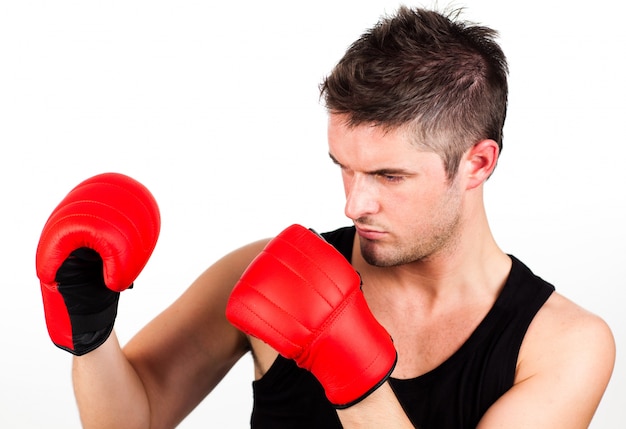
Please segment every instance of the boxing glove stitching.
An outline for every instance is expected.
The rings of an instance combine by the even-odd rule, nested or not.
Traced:
[[[75,190],[84,189],[89,186],[96,186],[101,187],[105,186],[115,188],[118,194],[121,192],[133,198],[143,209],[148,216],[141,216],[147,219],[142,219],[150,225],[151,232],[151,236],[158,234],[159,229],[153,219],[159,217],[158,210],[147,206],[143,203],[145,199],[153,200],[151,194],[147,192],[142,194],[138,194],[122,186],[111,182],[102,181],[98,182],[90,182],[76,188]],[[76,204],[94,204],[109,208],[115,211],[124,217],[137,233],[144,251],[150,251],[152,244],[149,237],[144,237],[136,223],[131,220],[123,211],[111,204],[91,199],[81,199],[64,205],[64,209]]]
[[[101,216],[96,215],[87,213],[80,214],[75,214],[65,215],[54,222],[55,223],[50,224],[50,227],[42,237],[43,239],[42,241],[46,239],[51,229],[57,225],[68,219],[75,218],[87,218],[98,219],[111,226],[120,233],[120,234],[127,242],[131,242],[127,234],[124,233],[121,229],[111,222],[107,220]],[[78,246],[75,248],[82,247],[91,247],[89,246]],[[136,228],[133,224],[133,227],[136,231]],[[111,246],[107,247],[111,249]],[[119,212],[116,208],[115,210]],[[93,238],[92,236],[88,238]],[[110,207],[110,206],[104,205]]]
[[[302,276],[296,271],[284,262],[284,260],[280,258],[273,254],[270,254],[273,258],[297,277],[320,297],[329,307],[331,310],[335,306],[328,300],[326,296],[317,289],[314,284],[310,282]],[[290,314],[292,317],[294,316]]]
[[[338,285],[319,264],[314,261],[310,256],[302,251],[289,241],[279,237],[280,240],[285,242],[292,249],[299,254],[301,258],[305,259],[334,286],[336,290],[344,297],[346,296],[345,292]],[[331,308],[336,307],[328,299],[316,286],[315,284],[306,279],[292,268],[279,257],[272,253],[271,253],[273,257],[292,272],[304,282],[322,298],[329,306]]]
[[[277,309],[305,329],[311,334],[305,344],[296,344],[279,331],[280,330],[263,318],[242,300],[234,297],[237,301],[251,313],[292,345],[296,346],[302,350],[310,347],[319,337],[326,327],[331,325],[353,299],[349,299],[350,295],[341,302],[339,306],[335,308],[321,292],[309,281],[302,276],[281,258],[268,249],[264,249],[261,253],[266,257],[273,259],[286,269],[297,277],[320,297],[322,298],[332,311],[328,315],[320,326],[313,330],[303,323],[298,316],[278,305],[255,285],[241,278],[240,283],[245,284],[248,289],[254,292],[272,306]],[[313,263],[309,257],[291,244],[288,240],[281,240],[286,242],[289,246],[307,259],[315,269],[323,274],[335,287],[345,298],[345,296],[336,283],[322,270],[318,264]]]
[[[81,247],[88,247],[99,253],[103,261],[103,275],[105,280],[109,282],[105,282],[106,286],[112,290],[119,292],[118,288],[113,288],[109,281],[111,281],[109,272],[110,270],[108,259],[112,257],[116,257],[120,255],[119,249],[111,246],[98,246],[97,243],[91,242],[87,242],[83,239],[76,242],[74,246],[74,249]],[[52,224],[53,228],[57,224],[72,218],[87,218],[96,219],[111,226],[115,230],[119,233],[120,237],[124,239],[128,245],[132,244],[132,240],[121,229],[111,222],[102,217],[91,214],[75,214],[71,215],[65,215]],[[68,257],[72,250],[68,254],[63,256],[60,260],[64,260]],[[123,274],[128,274],[126,269]],[[121,287],[127,287],[130,285],[124,285]],[[115,253],[111,251],[115,249]],[[134,277],[136,273],[132,273]],[[117,276],[121,278],[125,276]],[[132,227],[136,229],[134,225]],[[93,237],[88,238],[93,239]],[[54,274],[56,277],[56,272]]]
[[[158,235],[160,228],[159,224],[160,214],[153,196],[145,186],[133,179],[127,176],[112,173],[108,174],[105,173],[85,181],[74,188],[56,208],[64,208],[74,204],[94,202],[106,206],[111,207],[110,205],[89,199],[84,199],[65,203],[65,201],[77,192],[88,192],[84,190],[89,187],[95,187],[101,193],[103,187],[108,187],[115,188],[115,194],[123,193],[132,197],[143,208],[144,212],[147,216],[142,216],[143,220],[150,225],[151,232],[151,236]],[[144,238],[142,234],[138,234],[143,245],[144,251],[150,251],[152,244],[148,236]],[[116,180],[126,180],[132,184],[132,189],[129,189],[128,183],[121,184],[116,182]],[[129,221],[135,230],[139,230],[134,222]],[[154,203],[146,206],[145,200],[153,202]],[[123,212],[119,211],[118,212],[128,219]]]
[[[341,303],[326,317],[324,321],[314,332],[315,333],[311,341],[307,344],[307,348],[313,345],[317,340],[321,338],[320,334],[329,331],[329,328],[335,324],[335,323],[345,311],[354,301],[357,297],[356,293],[359,291],[355,290],[347,295]]]
[[[152,235],[157,235],[160,231],[157,223],[153,221],[153,218],[161,218],[157,207],[149,207],[143,202],[146,198],[151,201],[155,201],[152,195],[143,185],[135,181],[135,185],[141,186],[141,194],[136,193],[125,187],[113,182],[103,181],[94,181],[81,185],[84,186],[95,184],[105,185],[114,187],[133,197],[144,209],[147,214],[148,212],[148,219],[145,219],[149,222],[152,231]],[[141,241],[144,245],[144,251],[151,249],[152,245],[149,240],[144,240],[142,234],[139,234]],[[137,231],[138,229],[135,223],[129,220],[129,221]],[[126,216],[120,210],[120,212],[124,217],[129,218]]]
[[[265,319],[265,317],[255,311],[254,308],[247,304],[247,299],[242,299],[236,296],[231,296],[231,304],[236,303],[241,307],[245,308],[252,315],[293,346],[301,350],[302,346],[294,342],[271,323]],[[264,294],[257,289],[250,283],[244,280],[240,280],[240,283],[245,285],[250,291],[253,291],[282,313],[287,315],[308,331],[311,333],[311,329],[304,325],[297,319],[283,308],[276,304]],[[240,329],[251,335],[256,336],[256,334],[250,330],[242,327],[238,322],[237,324]]]
[[[309,282],[304,278],[288,264],[274,253],[265,248],[261,253],[267,258],[271,258],[297,277],[301,282],[306,284],[320,296],[331,309],[333,306],[318,290],[313,287],[313,284]],[[249,282],[246,282],[251,289],[255,291],[267,301],[275,307],[281,310],[282,313],[287,315],[310,332],[312,332],[310,328],[295,314],[288,311],[274,302],[274,300],[270,298]]]

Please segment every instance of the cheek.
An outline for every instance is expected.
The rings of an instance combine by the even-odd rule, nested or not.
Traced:
[[[437,193],[433,191],[433,189],[426,186],[421,187],[413,187],[412,189],[408,189],[394,196],[394,203],[398,209],[406,207],[406,211],[414,213],[417,215],[425,215],[431,212],[436,205],[438,198]]]
[[[463,193],[458,188],[453,186],[447,190],[444,194],[440,196],[434,215],[438,217],[442,223],[457,223],[461,215],[462,209]]]
[[[437,186],[429,186],[425,185],[405,190],[395,195],[392,199],[388,201],[388,207],[394,217],[401,217],[411,224],[424,226],[439,222],[439,220],[444,221],[451,216],[456,216],[459,210],[460,196],[456,189]]]

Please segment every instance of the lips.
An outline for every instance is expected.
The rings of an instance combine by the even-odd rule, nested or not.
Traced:
[[[380,240],[386,233],[380,230],[374,229],[370,227],[355,225],[358,235],[362,238],[369,240]]]

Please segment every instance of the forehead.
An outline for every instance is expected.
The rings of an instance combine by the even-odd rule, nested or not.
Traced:
[[[328,122],[328,141],[330,154],[340,163],[346,165],[351,162],[358,163],[363,162],[380,164],[391,163],[395,164],[400,163],[405,164],[425,154],[414,141],[409,132],[406,128],[387,129],[381,126],[370,124],[350,125],[345,115],[330,114]]]

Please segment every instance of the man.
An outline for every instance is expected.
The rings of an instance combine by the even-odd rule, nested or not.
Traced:
[[[500,250],[490,231],[483,202],[483,186],[496,167],[501,148],[507,98],[507,63],[490,29],[457,21],[454,17],[419,9],[400,8],[396,15],[383,19],[354,43],[320,88],[329,112],[328,138],[330,158],[341,169],[346,195],[345,213],[355,225],[322,235],[342,256],[307,229],[289,228],[274,239],[255,242],[228,254],[206,270],[177,301],[151,322],[122,349],[112,329],[119,291],[130,285],[147,260],[158,236],[158,211],[148,191],[127,177],[107,176],[87,181],[69,194],[46,224],[38,250],[38,266],[49,328],[54,343],[74,353],[74,384],[84,427],[169,428],[179,423],[219,382],[240,357],[251,351],[255,365],[253,427],[438,428],[587,428],[609,380],[615,356],[613,337],[605,322],[560,295],[516,259]],[[78,219],[88,218],[88,228],[77,228]],[[133,208],[119,204],[120,198],[133,202]],[[304,334],[295,333],[300,324],[307,326]],[[92,219],[105,219],[94,227]]]

